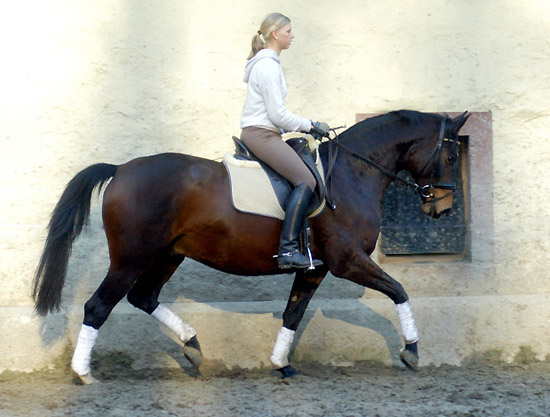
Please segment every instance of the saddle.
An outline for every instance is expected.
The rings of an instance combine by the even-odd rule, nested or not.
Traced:
[[[254,173],[252,169],[240,169],[244,178],[238,179],[236,174],[237,166],[244,167],[253,167],[262,169],[262,175],[266,176],[272,190],[266,192],[274,194],[281,210],[273,209],[270,214],[259,211],[257,214],[262,214],[283,219],[287,200],[293,188],[292,184],[255,156],[245,144],[238,137],[233,137],[235,148],[235,154],[231,156],[227,155],[224,159],[224,164],[228,171],[232,185],[232,197],[234,207],[239,210],[249,212],[255,211],[245,206],[244,210],[237,201],[240,197],[236,195],[239,187],[234,186],[237,181],[247,181],[248,175],[258,177],[258,173]],[[286,141],[296,152],[314,176],[317,185],[307,213],[307,217],[316,217],[324,210],[326,191],[322,166],[317,148],[318,144],[313,137],[306,135],[305,137],[293,138]],[[267,197],[258,196],[262,199],[267,199]]]

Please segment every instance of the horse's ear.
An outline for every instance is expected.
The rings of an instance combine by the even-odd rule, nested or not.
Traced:
[[[472,114],[467,112],[469,111],[465,111],[465,112],[458,116],[453,119],[452,118],[452,122],[453,128],[452,129],[455,134],[459,132],[459,131],[466,122],[471,115]]]

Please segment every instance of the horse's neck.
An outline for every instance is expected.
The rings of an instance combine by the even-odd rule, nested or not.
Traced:
[[[393,179],[368,163],[353,156],[344,149],[338,148],[339,157],[334,167],[334,175],[338,177],[342,187],[355,191],[368,197],[369,200],[377,200],[381,202],[385,190]],[[341,142],[358,154],[374,162],[396,174],[399,169],[398,164],[400,159],[407,150],[413,139],[398,139],[381,141],[375,134],[369,133],[362,135],[357,133],[351,137],[342,137]],[[327,163],[329,158],[327,149],[326,151]]]
[[[343,137],[341,141],[346,146],[357,154],[368,160],[373,162],[395,174],[401,168],[397,165],[403,155],[411,145],[413,139],[401,138],[382,139],[374,133],[367,132],[365,133],[359,132],[348,138]],[[349,158],[346,162],[350,164],[353,169],[359,176],[384,174],[367,162],[363,161],[360,163],[351,163],[355,157],[348,154]],[[340,152],[348,153],[341,149]]]

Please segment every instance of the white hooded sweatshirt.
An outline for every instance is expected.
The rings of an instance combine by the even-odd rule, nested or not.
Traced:
[[[286,109],[285,104],[287,93],[287,87],[278,56],[276,52],[267,48],[260,51],[251,59],[247,63],[245,69],[244,82],[248,83],[246,100],[242,114],[241,123],[241,128],[250,127],[260,127],[280,132],[309,131],[311,127],[311,120],[293,114]]]

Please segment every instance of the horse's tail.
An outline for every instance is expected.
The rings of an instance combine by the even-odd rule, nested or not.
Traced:
[[[53,212],[48,228],[48,234],[43,252],[34,280],[33,296],[37,313],[42,316],[55,310],[59,311],[61,302],[61,295],[65,280],[68,262],[74,241],[88,222],[90,210],[92,192],[97,185],[100,191],[107,181],[114,176],[118,166],[109,164],[95,164],[78,173],[68,184]]]

